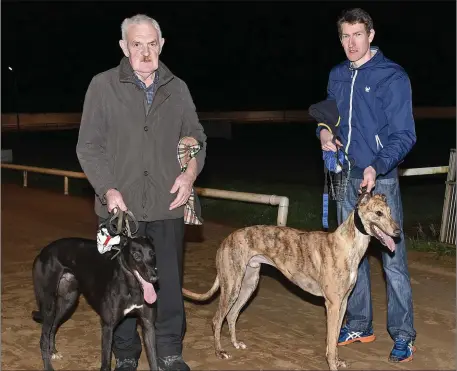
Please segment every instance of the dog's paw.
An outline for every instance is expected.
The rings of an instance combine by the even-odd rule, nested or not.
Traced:
[[[63,358],[62,354],[60,353],[53,353],[51,358],[53,359],[51,360],[59,360]]]
[[[334,359],[328,360],[329,369],[332,371],[337,371],[341,368],[346,368],[348,367],[348,363],[345,361],[341,359],[337,358],[338,359]]]
[[[245,349],[248,347],[245,345],[246,344],[240,341],[236,342],[233,343],[233,344],[236,349]]]
[[[345,361],[341,359],[338,358],[337,363],[338,368],[348,368],[349,366],[349,364]]]
[[[227,352],[223,350],[216,352],[216,356],[221,359],[230,359],[232,356]]]

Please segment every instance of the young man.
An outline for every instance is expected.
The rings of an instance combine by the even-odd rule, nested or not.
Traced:
[[[122,33],[121,48],[125,56],[118,66],[95,76],[90,83],[85,99],[77,147],[77,154],[82,168],[95,191],[95,211],[101,220],[106,219],[112,209],[131,210],[140,223],[138,234],[150,235],[155,245],[160,286],[157,302],[156,335],[158,362],[160,370],[190,370],[182,358],[182,342],[186,324],[182,291],[182,275],[184,232],[184,206],[191,195],[194,181],[203,168],[206,154],[206,137],[197,116],[194,104],[187,85],[170,71],[159,59],[164,42],[160,27],[155,20],[142,14],[124,20],[121,27]],[[117,370],[136,370],[142,349],[135,317],[128,317],[118,325],[114,333],[113,349]],[[202,148],[188,163],[183,173],[177,157],[177,146],[184,137],[197,141]]]
[[[327,99],[336,101],[340,117],[339,132],[341,141],[336,144],[342,147],[354,163],[349,165],[349,180],[344,200],[337,203],[338,223],[341,224],[355,207],[359,190],[365,186],[369,192],[385,193],[394,218],[403,227],[403,215],[397,168],[416,142],[415,126],[412,110],[412,96],[409,78],[404,69],[384,56],[379,48],[371,46],[375,33],[371,16],[361,9],[353,9],[344,12],[337,23],[340,38],[347,60],[334,67],[329,76]],[[387,282],[387,299],[388,303],[387,322],[388,331],[395,343],[388,359],[393,362],[404,362],[412,360],[416,334],[413,324],[413,304],[404,237],[402,233],[394,254],[383,251],[383,265]],[[346,313],[346,324],[342,327],[338,342],[339,346],[357,342],[370,342],[375,340],[372,325],[372,307],[370,287],[369,263],[366,256],[360,264],[357,282],[349,298]],[[323,150],[336,151],[336,146],[332,142],[333,134],[321,124],[317,129]]]

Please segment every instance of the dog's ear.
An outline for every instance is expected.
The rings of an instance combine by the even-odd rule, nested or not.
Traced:
[[[359,198],[358,196],[357,206],[364,205],[369,201],[372,196],[371,193],[364,191],[363,190],[361,194],[360,192]]]
[[[387,198],[385,194],[378,194],[382,201],[387,203]]]

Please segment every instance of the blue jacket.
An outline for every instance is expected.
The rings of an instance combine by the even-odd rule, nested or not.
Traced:
[[[351,171],[351,177],[363,179],[363,172],[366,167],[371,166],[375,169],[379,178],[389,178],[397,176],[397,167],[412,148],[416,141],[415,125],[412,109],[412,95],[409,77],[402,67],[385,57],[380,49],[371,47],[375,54],[370,60],[355,70],[347,60],[334,67],[330,73],[327,91],[328,95],[327,99],[335,100],[340,114],[339,133],[343,146],[349,157],[355,161]],[[323,128],[319,126],[318,131]]]

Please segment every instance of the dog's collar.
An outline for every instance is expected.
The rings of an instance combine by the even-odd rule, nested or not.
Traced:
[[[364,226],[359,215],[359,211],[357,206],[354,211],[354,222],[355,226],[359,232],[365,235],[368,235],[367,231],[366,231]]]

